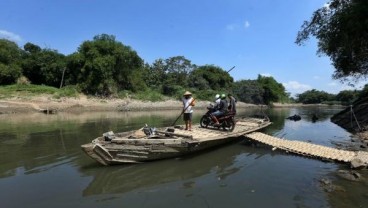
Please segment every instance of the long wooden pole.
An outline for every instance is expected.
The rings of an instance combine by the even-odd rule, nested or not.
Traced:
[[[234,66],[229,70],[226,72],[228,73],[236,67]]]
[[[191,104],[195,101],[194,97],[193,100],[191,102],[181,113],[173,123],[171,126],[174,126],[178,119],[182,116],[185,111],[185,109],[186,111],[188,107],[192,105]]]
[[[60,85],[60,90],[62,88],[64,79],[64,75],[66,70],[66,68],[63,69],[62,77]]]

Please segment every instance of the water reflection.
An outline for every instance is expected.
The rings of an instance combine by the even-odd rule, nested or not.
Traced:
[[[91,112],[78,114],[72,113],[64,113],[46,116],[41,114],[13,115],[0,115],[0,152],[2,156],[0,159],[0,177],[8,177],[14,175],[17,168],[24,167],[25,171],[30,173],[38,167],[47,165],[51,163],[56,163],[61,160],[68,159],[80,154],[80,145],[89,142],[94,138],[100,135],[104,132],[112,130],[116,132],[140,128],[146,123],[157,127],[170,125],[179,113],[176,111],[165,111],[165,113],[159,112],[136,112],[132,113],[122,112],[91,113]],[[302,115],[308,115],[308,109],[285,109],[281,108],[277,109],[268,110],[267,114],[274,123],[266,129],[267,133],[278,136],[288,136],[294,132],[301,131],[306,126],[309,121],[304,119],[300,122],[294,122],[286,121],[285,118],[291,114],[298,113]],[[318,109],[320,117],[319,122],[323,123],[329,113]],[[245,111],[238,113],[243,116],[258,113],[259,108],[252,111]],[[194,118],[195,123],[199,121],[200,117],[203,112],[197,111]],[[285,122],[289,122],[285,129]]]
[[[200,195],[207,205],[221,206],[221,200],[231,201],[236,208],[245,203],[259,207],[269,207],[276,204],[288,207],[322,207],[329,203],[333,205],[338,204],[322,192],[318,186],[318,178],[334,172],[338,168],[336,164],[290,155],[276,151],[271,151],[270,147],[254,144],[236,142],[222,147],[179,159],[164,160],[145,164],[105,167],[92,160],[81,151],[80,145],[89,142],[94,138],[109,130],[116,132],[140,128],[146,123],[158,127],[170,125],[178,115],[178,111],[167,111],[163,112],[115,112],[70,114],[64,113],[53,115],[33,114],[25,115],[0,115],[0,190],[3,194],[0,199],[5,207],[51,207],[60,206],[86,207],[95,203],[109,207],[133,203],[143,195],[161,206],[163,198],[176,204],[178,200],[186,201],[181,206],[199,205],[193,204]],[[272,135],[332,146],[332,142],[349,140],[350,134],[329,121],[329,117],[340,109],[320,108],[299,108],[285,109],[281,108],[266,110],[273,124],[264,131]],[[349,188],[363,191],[366,185],[345,184],[337,179],[337,182]],[[349,202],[349,197],[358,202],[364,195],[353,195],[345,194],[340,197]],[[259,109],[241,111],[238,116],[259,114]],[[293,114],[302,115],[302,120],[295,122],[284,119]],[[202,111],[197,110],[194,119],[195,123],[199,121]],[[312,113],[317,113],[319,119],[314,123],[311,118]],[[44,200],[44,204],[40,205],[39,200]],[[23,201],[16,200],[19,197],[23,197]],[[16,185],[20,190],[13,189]],[[37,186],[37,191],[33,190]]]
[[[28,170],[38,166],[42,166],[57,161],[60,156],[64,156],[68,157],[80,152],[80,145],[89,142],[94,138],[109,130],[120,131],[124,131],[140,127],[147,123],[158,126],[162,126],[170,121],[173,116],[178,113],[169,111],[164,114],[159,112],[114,113],[93,113],[71,114],[65,113],[54,115],[30,114],[24,115],[0,115],[0,152],[2,156],[0,159],[0,177],[8,176],[11,170],[21,166]]]
[[[235,157],[243,150],[239,149],[235,152],[228,148],[227,150],[205,152],[200,155],[197,155],[193,158],[185,157],[181,159],[175,159],[159,161],[143,164],[145,165],[128,165],[120,167],[115,166],[104,168],[101,170],[95,171],[101,167],[86,167],[81,169],[80,171],[85,174],[93,177],[93,180],[83,192],[83,196],[109,193],[110,194],[129,192],[138,189],[152,187],[157,185],[175,181],[181,181],[184,187],[191,187],[187,180],[192,179],[210,174],[212,171],[219,180],[224,179],[228,176],[236,172],[240,168],[236,167],[232,167]]]
[[[81,154],[80,145],[87,143],[103,133],[111,130],[117,132],[126,131],[139,128],[147,124],[152,126],[159,127],[171,125],[173,121],[178,115],[178,111],[152,112],[144,111],[142,112],[90,112],[77,114],[73,113],[63,113],[52,115],[34,114],[16,115],[0,115],[0,153],[3,157],[0,157],[0,178],[12,176],[17,172],[14,170],[20,167],[24,168],[26,172],[51,163],[56,163],[63,157],[67,158],[74,157],[75,154]],[[198,122],[203,112],[198,110],[193,118],[194,122]],[[181,119],[176,124],[182,124]]]

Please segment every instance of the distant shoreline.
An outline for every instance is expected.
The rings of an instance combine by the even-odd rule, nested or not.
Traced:
[[[0,99],[0,114],[23,114],[39,112],[44,113],[48,111],[52,113],[59,112],[77,113],[86,112],[120,112],[126,112],[130,111],[134,112],[155,110],[153,111],[170,110],[178,110],[182,109],[182,103],[177,100],[169,100],[156,102],[128,99],[111,99],[89,98],[85,96],[81,96],[78,98],[67,98],[55,99],[50,96],[44,95],[46,96],[37,96],[29,98],[18,98]],[[320,104],[304,104],[298,103],[292,104],[274,103],[270,107],[275,108],[310,107],[343,107],[343,106]],[[268,106],[251,104],[241,102],[237,102],[237,109],[256,108],[263,107],[268,108]],[[197,101],[195,108],[198,109],[206,109],[210,102],[208,101]],[[364,141],[368,141],[368,131],[354,134]]]
[[[295,103],[290,103],[292,104],[284,103],[272,103],[270,106],[273,108],[281,108],[298,107],[345,107],[342,105],[336,105],[320,104],[311,104]]]
[[[87,96],[81,96],[77,98],[64,98],[56,99],[47,95],[42,96],[26,97],[20,97],[4,99],[0,99],[0,114],[24,113],[37,112],[44,112],[48,111],[53,112],[78,112],[101,111],[138,111],[161,110],[174,110],[181,109],[182,105],[180,101],[171,99],[163,101],[156,101],[158,102],[136,100],[127,98],[125,99],[111,99],[91,98],[87,98]],[[275,108],[305,107],[331,107],[331,105],[321,104],[307,104],[295,103],[291,104],[279,103],[272,103],[270,107]],[[253,108],[260,107],[263,105],[248,104],[250,103],[237,102],[237,108]],[[202,109],[206,109],[210,102],[208,101],[197,101],[195,108]],[[262,106],[267,108],[269,106],[264,105]]]
[[[0,99],[0,114],[24,113],[37,112],[79,112],[102,111],[138,111],[161,110],[175,110],[182,109],[182,103],[177,100],[168,100],[155,102],[130,99],[129,98],[123,99],[111,99],[89,98],[82,96],[78,98],[68,98],[54,99],[49,96],[38,96],[30,98],[20,98]],[[241,102],[237,102],[237,108],[254,108],[259,107],[259,105],[249,104]],[[195,108],[200,109],[206,109],[210,102],[208,101],[197,101]]]

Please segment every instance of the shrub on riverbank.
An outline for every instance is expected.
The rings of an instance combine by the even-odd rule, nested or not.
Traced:
[[[41,85],[25,84],[16,84],[12,85],[0,86],[0,98],[22,97],[26,97],[40,95],[44,94],[51,95],[56,98],[67,97],[78,97],[79,92],[78,91],[75,86],[70,86],[64,87],[60,89],[48,86]]]

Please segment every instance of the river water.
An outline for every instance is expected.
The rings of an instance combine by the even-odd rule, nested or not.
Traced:
[[[108,131],[120,132],[140,128],[146,123],[156,127],[171,125],[178,115],[179,111],[163,111],[159,112],[110,112],[73,114],[61,113],[53,115],[34,114],[16,115],[0,115],[0,207],[5,208],[25,207],[29,208],[86,207],[256,207],[368,207],[368,182],[364,179],[360,182],[351,182],[339,177],[336,171],[349,169],[347,164],[328,162],[289,154],[279,151],[272,151],[270,147],[246,142],[243,137],[236,142],[198,154],[184,157],[134,165],[102,166],[85,155],[80,146]],[[330,122],[330,117],[341,109],[331,108],[288,108],[286,109],[270,109],[266,112],[274,123],[262,132],[287,139],[307,141],[332,147],[337,143],[349,142],[353,139],[350,134],[338,126]],[[325,179],[329,180],[339,188],[334,191],[326,191],[320,181]],[[238,116],[260,113],[259,109],[240,111]],[[295,122],[284,118],[295,114],[301,114],[302,120]],[[198,123],[201,112],[197,110],[193,120]],[[367,170],[360,170],[361,177],[368,178]],[[312,113],[318,114],[319,120],[312,122]]]

